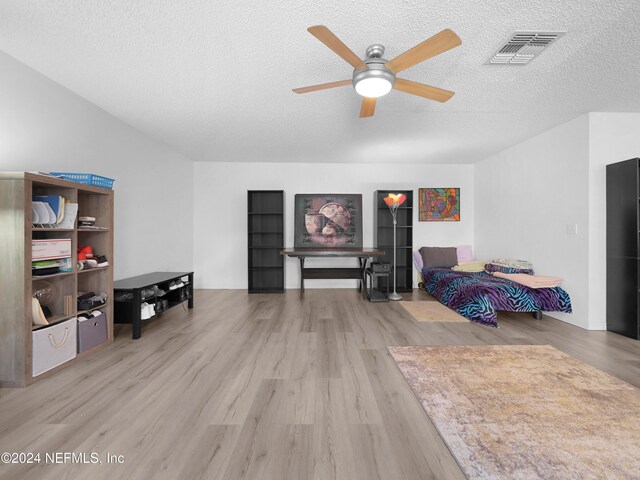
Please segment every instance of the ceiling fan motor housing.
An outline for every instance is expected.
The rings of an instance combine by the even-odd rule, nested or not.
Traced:
[[[374,44],[369,46],[366,50],[366,57],[369,58],[380,58],[384,55],[385,49],[385,47],[381,44]]]
[[[393,72],[383,65],[389,61],[381,57],[370,57],[363,61],[367,64],[367,68],[356,68],[353,72],[353,83],[354,89],[358,82],[367,78],[380,78],[385,80],[390,83],[392,87],[396,82],[396,77]],[[369,49],[377,45],[373,45],[366,50],[369,54]],[[384,46],[382,50],[384,53]]]

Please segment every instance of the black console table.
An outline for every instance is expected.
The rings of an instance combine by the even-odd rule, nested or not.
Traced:
[[[156,285],[167,293],[161,297],[151,297],[144,300],[152,302],[159,298],[168,300],[168,309],[188,301],[188,308],[193,308],[193,272],[155,272],[147,274],[120,280],[114,282],[114,300],[119,292],[130,292],[133,296],[132,300],[120,301],[115,301],[115,323],[123,323],[132,324],[132,339],[138,339],[141,335],[141,318],[142,290],[150,288]],[[179,280],[184,277],[188,277],[188,283],[181,287],[170,291],[169,284]]]
[[[294,249],[285,249],[281,251],[281,255],[286,255],[294,258],[298,258],[300,263],[300,280],[301,296],[305,291],[304,279],[358,279],[360,282],[358,290],[361,291],[363,283],[364,273],[369,258],[385,255],[384,251],[372,248],[350,248],[336,249],[314,248],[298,248]],[[358,258],[359,262],[359,267],[319,268],[313,268],[305,267],[305,259],[309,257],[330,258],[334,257],[345,258]]]

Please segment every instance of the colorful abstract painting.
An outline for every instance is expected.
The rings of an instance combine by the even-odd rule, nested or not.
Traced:
[[[419,188],[419,221],[460,221],[460,188]]]

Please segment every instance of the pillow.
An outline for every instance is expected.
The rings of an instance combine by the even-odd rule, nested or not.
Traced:
[[[423,262],[422,257],[419,251],[413,251],[412,253],[414,262],[419,272],[423,269]]]
[[[463,245],[457,247],[457,256],[458,262],[474,261],[475,259],[473,255],[472,246],[470,245]]]
[[[485,269],[486,262],[482,261],[464,261],[453,267],[452,270],[456,271],[469,272],[483,272]]]
[[[424,268],[450,268],[458,264],[456,247],[423,247],[419,249],[419,251],[422,257]]]

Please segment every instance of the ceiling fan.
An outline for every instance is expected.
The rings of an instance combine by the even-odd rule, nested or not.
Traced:
[[[352,84],[358,94],[364,97],[362,103],[360,114],[361,118],[374,116],[376,99],[390,92],[391,88],[407,93],[442,102],[446,102],[453,96],[454,92],[420,83],[415,82],[396,77],[396,74],[410,67],[458,46],[462,43],[459,37],[449,28],[442,31],[389,61],[382,57],[385,50],[384,46],[380,44],[375,44],[368,47],[366,51],[366,59],[362,60],[324,25],[311,26],[308,31],[338,55],[354,67],[352,79],[293,89],[294,92],[299,94],[338,87]]]

